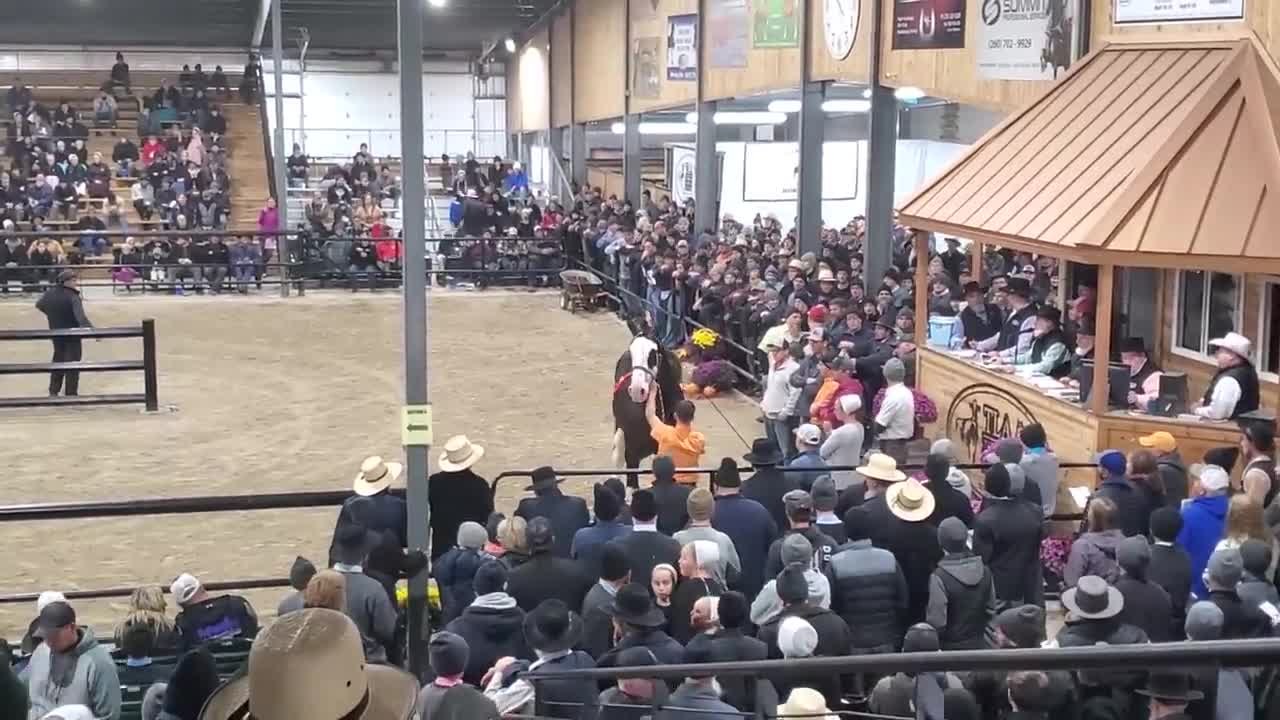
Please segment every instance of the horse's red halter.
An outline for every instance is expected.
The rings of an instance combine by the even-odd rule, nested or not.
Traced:
[[[614,396],[623,388],[625,384],[629,383],[634,372],[638,371],[646,373],[656,382],[657,376],[655,372],[645,367],[639,367],[628,371],[622,375],[616,383],[613,389]],[[660,388],[655,390],[657,396],[655,399],[655,412],[660,417],[665,417],[662,394]]]

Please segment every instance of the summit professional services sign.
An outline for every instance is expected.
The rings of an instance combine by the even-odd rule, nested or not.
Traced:
[[[1114,20],[1115,24],[1138,23],[1163,23],[1174,22],[1239,20],[1244,18],[1244,0],[1113,0]]]
[[[1079,56],[1080,0],[981,0],[976,55],[979,75],[987,79],[1010,80],[1051,80],[1067,70]]]

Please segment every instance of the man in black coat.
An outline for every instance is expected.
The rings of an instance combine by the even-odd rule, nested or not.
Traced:
[[[535,497],[522,499],[514,514],[529,521],[537,517],[543,517],[549,521],[555,537],[554,554],[562,558],[570,557],[572,541],[577,530],[589,525],[590,518],[586,502],[582,498],[564,495],[557,486],[562,481],[551,467],[545,466],[534,470],[532,474],[532,484],[525,489],[534,491]]]
[[[785,512],[789,529],[778,539],[771,544],[765,568],[765,576],[775,576],[782,571],[781,550],[782,543],[790,534],[801,534],[807,539],[815,552],[810,566],[820,572],[825,572],[829,565],[831,557],[836,551],[838,544],[812,524],[813,504],[811,494],[799,488],[788,492],[783,498]]]
[[[925,473],[925,485],[934,498],[935,504],[934,511],[928,522],[936,527],[940,527],[943,520],[952,517],[959,519],[966,527],[973,528],[975,516],[968,498],[965,494],[950,485],[947,479],[951,466],[950,458],[941,454],[930,454],[926,460]]]
[[[384,535],[388,541],[394,540],[401,549],[407,547],[407,507],[405,499],[390,492],[392,484],[397,481],[403,470],[403,464],[385,461],[380,456],[371,456],[364,460],[352,486],[355,495],[344,502],[339,514],[329,552],[329,566],[336,561],[337,536],[344,527],[350,524],[362,526],[371,534],[370,546],[380,544]],[[453,547],[457,531],[455,527],[455,537],[448,540],[442,551],[447,551]]]
[[[476,572],[474,582],[475,600],[463,610],[460,616],[448,623],[445,629],[464,638],[471,649],[463,676],[464,682],[478,687],[483,677],[499,658],[508,656],[527,660],[535,659],[526,642],[523,631],[525,612],[518,607],[514,598],[506,593],[507,570],[499,563],[490,559]]]
[[[1002,464],[994,464],[985,472],[985,487],[989,496],[982,511],[975,517],[973,548],[992,573],[998,605],[1002,609],[1028,603],[1038,605],[1042,603],[1043,590],[1041,577],[1039,552],[1043,531],[1042,514],[1040,509],[1019,498],[1011,498],[1010,478],[1007,468]]]
[[[778,534],[778,528],[770,513],[761,503],[741,495],[741,478],[735,462],[730,458],[723,458],[715,475],[715,504],[712,521],[712,526],[730,537],[741,561],[741,572],[737,587],[747,598],[755,598],[764,584],[764,568],[771,544]]]
[[[872,535],[874,544],[891,552],[898,560],[908,587],[908,607],[902,623],[904,627],[924,621],[928,602],[930,580],[942,555],[938,540],[936,527],[928,523],[928,518],[933,514],[934,504],[931,493],[915,479],[909,479],[891,486],[884,496],[891,514],[886,524]]]
[[[1215,551],[1211,556],[1207,565],[1205,582],[1209,592],[1208,600],[1218,607],[1224,615],[1222,638],[1227,640],[1257,638],[1270,636],[1272,627],[1267,615],[1257,607],[1251,607],[1243,603],[1236,589],[1243,576],[1243,563],[1239,550],[1231,547]]]
[[[778,467],[782,460],[781,452],[773,441],[766,439],[757,439],[753,441],[751,452],[742,457],[751,464],[754,471],[753,475],[741,484],[741,493],[743,497],[757,501],[770,512],[776,527],[780,528],[787,527],[785,508],[782,498],[788,492],[799,487],[793,474],[783,473]]]
[[[874,546],[871,539],[872,519],[863,508],[854,508],[844,515],[845,529],[849,540],[832,559],[828,573],[831,589],[831,609],[844,619],[851,632],[851,651],[856,654],[878,654],[896,652],[900,645],[905,627],[902,623],[908,604],[908,588],[899,563],[890,551]]]
[[[1121,621],[1141,628],[1153,642],[1167,642],[1172,640],[1172,608],[1170,596],[1161,586],[1149,580],[1147,574],[1151,556],[1150,547],[1145,537],[1135,536],[1122,540],[1116,550],[1116,560],[1124,574],[1114,583],[1124,599],[1124,608],[1120,616]]]
[[[56,284],[44,293],[36,303],[36,308],[46,316],[50,330],[94,327],[84,312],[82,297],[78,289],[78,277],[73,271],[65,270],[58,274]],[[82,357],[82,347],[80,338],[53,338],[53,355],[51,363],[79,362]],[[78,396],[79,371],[55,371],[50,372],[49,396],[56,396],[62,391],[64,378],[66,383],[66,396]]]
[[[1074,588],[1066,590],[1062,595],[1062,603],[1070,613],[1065,626],[1056,636],[1059,647],[1089,647],[1102,643],[1110,645],[1144,644],[1150,641],[1142,629],[1120,621],[1124,600],[1120,592],[1099,576],[1087,575],[1079,580]],[[1142,671],[1092,670],[1083,669],[1077,673],[1082,692],[1088,697],[1107,696],[1122,699],[1129,696],[1140,684],[1146,673]]]
[[[598,659],[598,667],[612,667],[617,665],[618,655],[629,647],[645,647],[663,664],[681,664],[684,660],[684,647],[661,629],[666,622],[665,615],[654,604],[649,591],[645,585],[633,582],[619,589],[611,604],[606,609],[612,617],[615,627],[621,630],[622,637],[613,648]]]
[[[653,493],[648,490],[637,490],[632,494],[631,507],[633,531],[610,542],[622,548],[628,557],[632,581],[648,585],[654,565],[665,563],[674,566],[678,564],[681,548],[679,542],[657,531],[657,505]]]
[[[657,525],[659,532],[668,535],[674,535],[688,524],[687,499],[693,487],[675,482],[675,464],[671,457],[664,455],[654,457],[652,465],[654,476],[652,491],[658,506]]]
[[[584,626],[582,648],[595,658],[599,658],[614,647],[615,639],[613,621],[609,609],[621,588],[630,583],[631,576],[629,564],[625,554],[619,546],[610,543],[605,545],[599,561],[599,579],[587,594],[584,600],[581,614]]]
[[[429,503],[431,515],[431,554],[433,562],[448,551],[462,522],[473,521],[484,525],[493,511],[493,500],[488,483],[470,468],[484,455],[484,448],[471,443],[464,434],[448,438],[437,463],[441,470],[429,477]]]
[[[528,522],[526,534],[531,557],[528,561],[511,571],[508,577],[508,592],[525,612],[530,612],[545,600],[555,599],[560,601],[576,614],[580,611],[584,598],[591,588],[592,580],[577,562],[557,556],[553,551],[555,540],[550,522],[545,517],[536,517]]]
[[[794,564],[784,569],[777,577],[776,586],[779,598],[784,604],[783,611],[758,629],[757,638],[766,644],[770,658],[781,659],[783,655],[778,643],[778,630],[783,619],[793,616],[803,618],[813,626],[818,636],[818,643],[812,655],[831,657],[848,655],[852,641],[848,626],[842,618],[829,610],[824,609],[809,602],[808,583],[800,564]]]
[[[1171,639],[1180,639],[1184,638],[1184,622],[1187,610],[1187,600],[1191,594],[1192,566],[1191,560],[1186,550],[1175,544],[1176,539],[1182,528],[1182,517],[1175,507],[1164,507],[1153,512],[1150,521],[1151,538],[1150,561],[1147,570],[1147,578],[1164,589],[1171,600]]]

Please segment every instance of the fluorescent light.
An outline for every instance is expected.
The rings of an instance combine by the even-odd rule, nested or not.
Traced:
[[[866,88],[862,93],[862,97],[865,99],[870,99],[873,94],[872,88]]]
[[[512,37],[507,37],[504,42],[504,47],[508,53],[514,53],[516,47],[516,43]]]
[[[925,97],[924,91],[916,87],[909,86],[899,88],[894,92],[896,99],[904,101],[915,101]]]
[[[721,111],[714,114],[713,121],[715,125],[775,125],[785,123],[786,115],[780,112],[762,111]],[[697,123],[698,114],[694,112],[686,114],[686,122],[693,124]]]
[[[860,99],[833,99],[823,102],[822,107],[823,111],[827,113],[866,113],[870,111],[871,105],[870,100]]]
[[[447,6],[447,0],[428,0],[428,4],[433,7],[439,8]]]
[[[803,103],[799,100],[773,100],[767,106],[768,112],[789,114],[798,113],[801,109]]]
[[[653,122],[640,122],[638,131],[643,135],[691,135],[696,134],[696,124],[676,122]],[[611,126],[611,132],[616,135],[624,135],[626,125],[622,122],[614,122]]]

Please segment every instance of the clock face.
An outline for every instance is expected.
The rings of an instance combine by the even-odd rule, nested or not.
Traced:
[[[832,57],[837,60],[844,60],[850,53],[855,42],[860,12],[860,0],[825,0],[824,26],[827,49]]]

